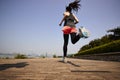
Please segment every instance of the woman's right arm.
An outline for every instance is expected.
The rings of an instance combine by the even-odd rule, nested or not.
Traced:
[[[61,26],[66,17],[70,15],[69,14],[68,12],[64,12],[63,16],[64,14],[64,16],[59,25]]]
[[[65,16],[64,16],[59,25],[60,27],[65,19]]]

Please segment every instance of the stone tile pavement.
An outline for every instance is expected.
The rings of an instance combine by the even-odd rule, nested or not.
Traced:
[[[92,60],[76,59],[68,59],[68,63],[64,63],[60,61],[62,59],[58,58],[47,58],[43,59],[0,59],[0,80],[120,80],[120,62],[101,61]]]

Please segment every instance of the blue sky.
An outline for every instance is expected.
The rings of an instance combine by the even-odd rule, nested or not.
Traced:
[[[61,27],[58,25],[61,20],[63,16],[63,12],[65,11],[65,6],[67,6],[69,2],[73,1],[75,0],[0,0],[0,53],[23,53],[28,54],[30,53],[42,55],[40,54],[51,54],[62,55],[63,53],[62,49],[63,43],[63,34],[61,30],[62,26]],[[78,13],[74,13],[78,18],[80,22],[77,26],[77,27],[84,26],[91,32],[91,36],[87,39],[80,39],[80,41],[74,45],[69,40],[68,50],[68,54],[72,53],[76,53],[83,45],[87,44],[92,40],[99,38],[105,35],[107,30],[110,29],[120,26],[120,0],[81,0],[81,4],[82,6]]]

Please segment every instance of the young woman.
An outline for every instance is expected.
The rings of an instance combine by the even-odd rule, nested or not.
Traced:
[[[63,61],[66,62],[67,62],[66,58],[67,54],[67,49],[69,38],[69,34],[71,37],[71,41],[74,45],[81,37],[83,37],[81,30],[79,28],[79,33],[77,36],[77,30],[75,25],[79,22],[78,18],[72,13],[72,11],[77,12],[78,12],[78,8],[79,9],[81,5],[79,4],[80,0],[75,0],[75,1],[70,3],[66,8],[66,11],[64,12],[64,16],[59,25],[61,26],[64,21],[64,26],[62,30],[63,32],[64,43],[63,48],[63,54],[64,52]]]

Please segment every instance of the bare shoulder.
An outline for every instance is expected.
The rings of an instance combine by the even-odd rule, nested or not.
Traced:
[[[68,12],[64,12],[64,16],[69,16],[71,14]]]

